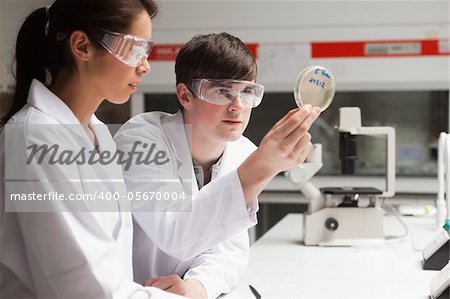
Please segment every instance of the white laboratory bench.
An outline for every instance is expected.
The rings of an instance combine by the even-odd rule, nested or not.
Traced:
[[[371,245],[356,247],[328,247],[306,246],[302,245],[302,214],[289,214],[251,246],[249,264],[239,283],[232,292],[222,297],[227,299],[238,298],[255,298],[248,287],[250,283],[260,294],[262,299],[275,298],[393,298],[424,299],[428,298],[430,281],[439,272],[422,270],[422,250],[434,237],[438,233],[434,228],[434,217],[402,217],[409,229],[409,235],[405,238],[388,241],[385,245]],[[393,216],[386,216],[385,221],[385,235],[400,235],[404,232],[401,225]]]

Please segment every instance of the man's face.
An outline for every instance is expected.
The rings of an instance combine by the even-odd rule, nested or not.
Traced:
[[[189,118],[192,125],[193,135],[200,136],[204,142],[208,140],[219,142],[225,142],[237,140],[242,135],[248,124],[250,118],[252,107],[244,98],[248,90],[248,84],[242,83],[233,83],[232,85],[218,86],[212,86],[216,94],[222,95],[224,92],[232,90],[232,92],[226,95],[229,103],[225,105],[213,104],[214,98],[207,101],[201,99],[194,93],[191,109],[186,113],[189,113]]]
[[[193,130],[203,135],[212,139],[213,140],[225,142],[237,140],[242,135],[248,124],[251,113],[251,107],[245,107],[239,99],[226,106],[216,105],[196,99],[195,107],[192,112],[193,127]]]

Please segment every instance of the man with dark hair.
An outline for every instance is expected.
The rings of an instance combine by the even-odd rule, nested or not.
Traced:
[[[274,176],[303,162],[310,149],[310,136],[307,131],[314,120],[318,117],[320,110],[309,106],[293,110],[280,120],[264,138],[258,149],[252,142],[242,135],[249,121],[252,108],[258,106],[262,100],[264,87],[256,83],[257,69],[256,60],[242,41],[227,33],[196,36],[186,43],[177,55],[175,67],[177,85],[176,92],[181,109],[174,115],[161,112],[144,113],[131,119],[120,129],[115,138],[120,150],[128,152],[137,140],[156,145],[168,153],[171,161],[164,165],[133,165],[124,174],[130,192],[142,192],[168,190],[173,191],[186,190],[192,197],[192,206],[187,214],[168,208],[162,212],[145,213],[134,209],[135,230],[134,235],[134,272],[136,282],[143,283],[185,296],[199,298],[214,298],[229,291],[237,282],[248,261],[249,243],[247,229],[256,224],[257,196]],[[196,178],[191,184],[187,177],[191,175]],[[167,189],[170,180],[177,183]]]

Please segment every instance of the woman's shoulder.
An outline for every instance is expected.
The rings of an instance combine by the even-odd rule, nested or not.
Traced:
[[[142,138],[149,135],[156,137],[164,135],[164,130],[163,126],[168,122],[174,122],[175,120],[176,114],[172,114],[164,112],[158,111],[148,112],[139,114],[133,117],[123,124],[117,132],[114,137],[116,140],[121,137],[127,136],[129,137],[133,136]]]
[[[22,125],[26,126],[33,125],[43,125],[50,124],[55,125],[60,123],[57,120],[57,119],[28,104],[25,105],[25,106],[10,118],[6,125]]]

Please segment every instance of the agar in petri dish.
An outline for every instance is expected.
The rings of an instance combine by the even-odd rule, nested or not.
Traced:
[[[335,81],[333,76],[329,70],[321,66],[309,66],[299,73],[294,90],[294,95],[297,106],[300,107],[309,104],[313,106],[318,106],[323,111],[330,105],[333,99],[335,91]]]

